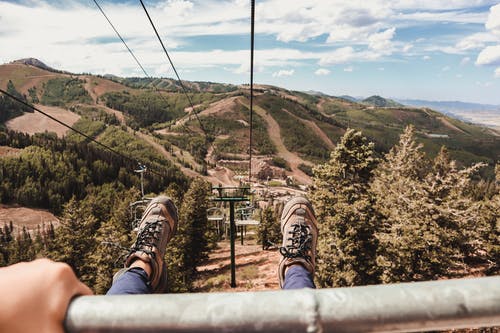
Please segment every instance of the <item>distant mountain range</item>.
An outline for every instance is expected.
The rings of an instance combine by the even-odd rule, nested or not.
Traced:
[[[427,107],[441,112],[452,113],[458,111],[498,111],[500,114],[500,105],[482,104],[476,103],[472,103],[457,101],[432,101],[413,99],[397,99],[397,101],[403,104],[411,106],[422,107]]]

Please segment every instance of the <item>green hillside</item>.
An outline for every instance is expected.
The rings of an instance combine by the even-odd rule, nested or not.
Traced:
[[[166,149],[188,154],[178,158],[181,164],[195,170],[203,166],[210,150],[212,159],[244,158],[248,154],[249,140],[249,87],[209,82],[183,82],[195,107],[193,111],[178,82],[167,78],[139,78],[99,77],[50,72],[29,65],[16,63],[0,66],[0,72],[6,75],[2,82],[11,77],[18,86],[22,86],[29,98],[42,104],[69,107],[84,118],[76,125],[90,135],[108,137],[106,126],[125,126],[155,138]],[[276,135],[288,151],[309,164],[327,160],[333,147],[348,128],[362,130],[365,135],[376,144],[375,148],[380,153],[387,152],[397,141],[404,128],[410,124],[415,126],[417,139],[424,144],[424,150],[431,157],[435,156],[442,145],[447,146],[452,157],[465,165],[480,161],[493,165],[500,157],[500,135],[491,129],[457,120],[430,109],[406,107],[389,99],[378,96],[372,96],[360,102],[313,92],[309,93],[287,90],[277,87],[260,85],[255,88],[254,106],[263,112],[253,114],[253,153],[261,156],[280,157],[283,152],[276,150]],[[25,74],[31,71],[35,73],[51,73],[50,79],[36,80]],[[117,117],[116,111],[123,116],[123,124]],[[9,118],[20,113],[16,111]]]

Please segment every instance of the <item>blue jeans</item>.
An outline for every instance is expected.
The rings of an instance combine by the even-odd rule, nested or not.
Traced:
[[[147,274],[142,268],[136,267],[127,271],[116,280],[108,291],[106,295],[135,294],[147,294],[152,293]],[[287,270],[283,287],[283,289],[315,288],[312,276],[303,266],[292,266]]]

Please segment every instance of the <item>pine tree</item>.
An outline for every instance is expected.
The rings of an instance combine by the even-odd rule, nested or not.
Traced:
[[[129,211],[129,205],[138,194],[137,190],[133,189],[131,190],[122,192],[115,195],[109,203],[113,208],[109,212],[111,215],[108,220],[103,222],[97,232],[96,241],[97,246],[95,252],[90,255],[90,260],[95,269],[96,274],[93,289],[96,294],[104,294],[111,286],[113,276],[117,269],[123,267],[124,256],[127,254],[127,250],[132,242],[132,236],[131,227],[132,223]]]
[[[65,206],[61,225],[55,229],[55,237],[53,247],[48,253],[49,257],[54,260],[64,262],[71,266],[77,276],[84,282],[89,285],[93,285],[95,274],[95,270],[90,263],[89,256],[94,250],[95,244],[93,231],[97,222],[90,212],[90,207],[85,205],[84,202],[79,202],[73,197]]]
[[[368,190],[373,171],[377,163],[374,150],[374,144],[370,142],[357,131],[349,129],[331,154],[330,160],[314,169],[314,188],[311,194],[311,198],[316,211],[319,225],[319,232],[316,276],[320,286],[325,287],[334,287],[372,284],[378,282],[378,274],[375,263],[377,244],[374,234],[376,227],[376,213],[372,208],[374,200]]]
[[[167,264],[168,279],[170,292],[185,292],[191,290],[196,271],[196,267],[207,257],[209,246],[206,236],[208,228],[207,214],[208,202],[208,195],[210,191],[210,184],[197,177],[192,182],[188,190],[185,194],[179,210],[179,224],[176,236],[170,242],[167,247],[165,259]]]
[[[269,205],[262,211],[261,220],[258,227],[258,242],[262,245],[262,249],[265,250],[271,247],[276,246],[280,246],[277,244],[281,244],[281,236],[280,223],[270,202]]]
[[[380,242],[377,263],[382,268],[382,282],[394,282],[435,279],[441,276],[450,274],[458,269],[467,255],[473,250],[478,235],[474,232],[474,222],[479,219],[477,210],[465,193],[470,181],[470,176],[482,165],[476,165],[468,169],[458,170],[454,161],[450,159],[447,150],[443,148],[432,163],[427,162],[419,144],[415,141],[413,128],[409,125],[401,136],[398,144],[392,148],[378,168],[371,188],[377,199],[376,208],[383,216],[377,236]]]

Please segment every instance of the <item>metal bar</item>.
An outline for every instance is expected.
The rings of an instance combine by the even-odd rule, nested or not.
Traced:
[[[244,245],[244,237],[243,230],[243,226],[238,227],[240,228],[240,239],[241,245]]]
[[[65,324],[68,333],[87,332],[365,332],[408,332],[496,326],[500,324],[500,276],[482,278],[425,282],[318,290],[309,289],[259,292],[111,296],[85,296],[74,299],[68,309]]]
[[[231,288],[235,288],[236,287],[235,266],[236,266],[235,261],[235,237],[236,229],[234,213],[234,202],[230,200],[230,239],[231,261]]]

